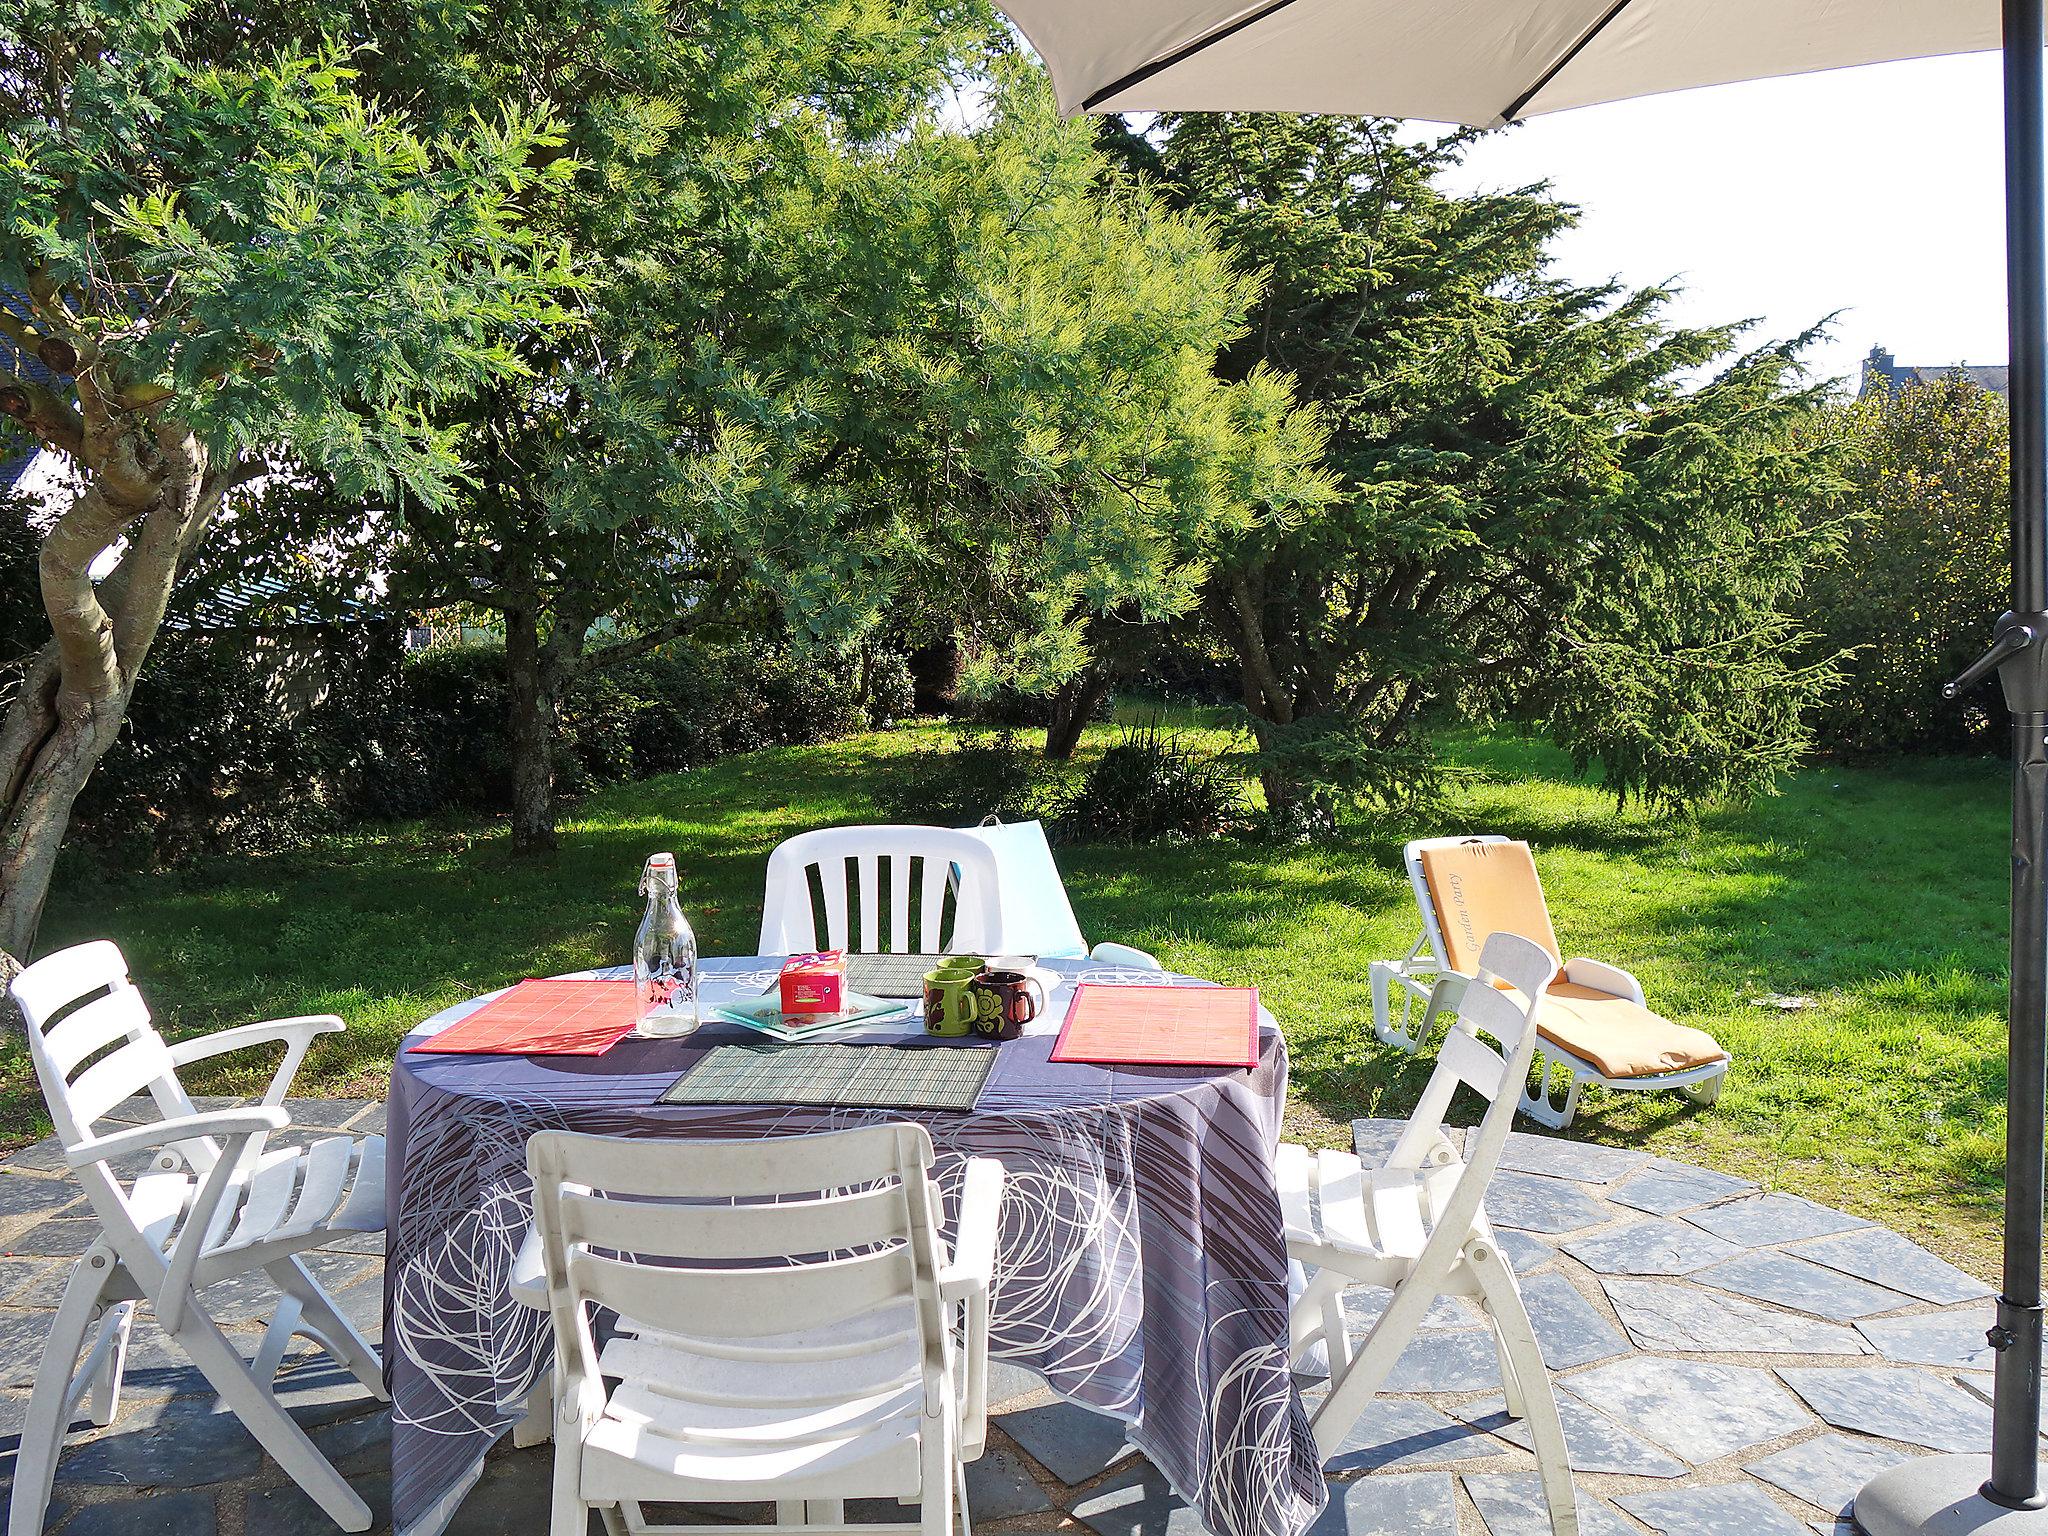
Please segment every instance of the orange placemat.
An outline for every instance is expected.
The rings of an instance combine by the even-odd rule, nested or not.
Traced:
[[[522,981],[465,1018],[408,1049],[421,1053],[599,1055],[635,1027],[638,1017],[636,988],[630,980],[528,980]]]
[[[1248,1068],[1257,1064],[1258,994],[1255,988],[1083,984],[1077,987],[1050,1059],[1054,1062],[1172,1065]]]

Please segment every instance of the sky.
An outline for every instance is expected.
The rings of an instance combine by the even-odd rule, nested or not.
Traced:
[[[1673,94],[1540,117],[1481,141],[1454,179],[1461,188],[1511,187],[1543,179],[1583,211],[1582,224],[1554,246],[1559,272],[1576,280],[1619,277],[1636,286],[1675,278],[1687,290],[1671,315],[1689,324],[1755,318],[1759,336],[1791,336],[1838,310],[1831,338],[1809,355],[1816,373],[1855,381],[1873,343],[1907,364],[2000,363],[2006,361],[2000,75],[1997,55],[1983,54],[1876,66]]]

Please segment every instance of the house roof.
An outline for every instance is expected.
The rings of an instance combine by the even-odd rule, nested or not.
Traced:
[[[2004,397],[2009,394],[2009,367],[2005,365],[1972,365],[1965,363],[1942,365],[1903,365],[1896,362],[1892,354],[1880,347],[1874,346],[1865,361],[1859,395],[1867,395],[1879,387],[1893,393],[1912,385],[1933,383],[1952,378],[1961,378],[1990,393]]]

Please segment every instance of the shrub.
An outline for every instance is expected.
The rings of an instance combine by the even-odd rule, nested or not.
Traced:
[[[1845,411],[1851,500],[1858,526],[1837,557],[1809,575],[1799,615],[1824,655],[1846,650],[1845,682],[1817,712],[1814,724],[1821,743],[1842,751],[2005,750],[2004,708],[1993,680],[1960,701],[1942,699],[1940,687],[1975,659],[1989,641],[1992,623],[2009,601],[2007,409],[2003,401],[1958,377],[1861,399]]]
[[[951,749],[920,753],[908,773],[886,783],[880,797],[881,810],[895,821],[968,827],[993,814],[1006,821],[1045,817],[1055,803],[1060,782],[1056,769],[1039,752],[1021,742],[1009,728],[984,733],[962,726]]]
[[[1173,838],[1204,839],[1243,829],[1247,821],[1242,784],[1229,765],[1190,747],[1178,733],[1163,732],[1156,722],[1127,729],[1089,769],[1079,790],[1059,812],[1058,824],[1061,835],[1095,840],[1140,843]]]
[[[400,658],[395,626],[290,631],[282,638],[167,631],[123,734],[81,799],[76,830],[117,864],[175,863],[197,854],[276,849],[349,824],[457,812],[496,813],[508,804],[511,784],[505,656],[497,646],[469,646]],[[571,796],[611,783],[692,767],[727,753],[826,740],[868,728],[876,702],[893,716],[907,698],[907,669],[895,657],[822,658],[757,644],[728,646],[681,644],[582,678],[559,707],[557,792]],[[281,670],[274,662],[288,642],[294,666]]]

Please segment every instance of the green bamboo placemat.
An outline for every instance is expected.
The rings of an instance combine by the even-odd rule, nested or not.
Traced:
[[[661,1095],[662,1104],[769,1104],[958,1110],[971,1110],[996,1059],[996,1049],[986,1046],[911,1046],[872,1044],[828,1044],[761,1046],[733,1044],[714,1046]]]

